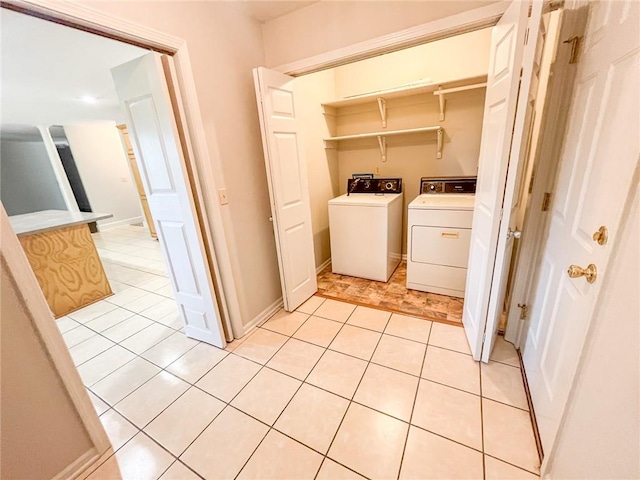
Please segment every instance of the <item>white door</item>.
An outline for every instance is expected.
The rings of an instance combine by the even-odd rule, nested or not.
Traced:
[[[530,151],[532,130],[539,79],[539,72],[545,38],[542,17],[543,1],[534,1],[528,23],[527,43],[524,52],[516,115],[510,152],[503,203],[503,217],[500,224],[492,284],[491,289],[481,358],[483,362],[488,362],[497,336],[508,282],[515,239],[514,233],[519,229],[517,212],[521,207],[521,201],[527,201],[527,197],[521,195],[526,167]]]
[[[640,3],[632,0],[624,2],[594,2],[579,60],[567,131],[562,151],[554,198],[550,211],[550,229],[542,255],[535,297],[531,309],[531,320],[523,352],[523,359],[544,451],[548,454],[552,448],[569,393],[600,288],[606,276],[616,273],[607,271],[612,247],[616,242],[620,221],[640,153],[640,124],[638,108],[640,104],[640,44],[638,32]],[[591,264],[597,267],[597,276],[594,283],[588,283],[586,277],[570,278],[567,271],[570,265],[585,267]],[[608,228],[608,241],[602,246],[592,236],[602,225]],[[632,362],[637,352],[630,352]]]
[[[285,310],[293,311],[317,291],[317,283],[306,166],[302,153],[294,104],[292,77],[260,67],[253,70],[257,97],[269,191]]]
[[[156,53],[150,53],[112,69],[112,75],[125,117],[142,180],[177,303],[183,319],[187,336],[222,347],[226,344],[200,229],[196,219],[194,204],[183,157],[183,150],[181,145],[160,55]]]
[[[483,122],[477,186],[471,239],[470,254],[463,313],[463,322],[474,360],[482,359],[484,336],[491,343],[495,320],[488,317],[490,304],[495,316],[495,308],[503,274],[502,262],[510,262],[506,255],[507,246],[511,250],[511,241],[507,242],[507,235],[519,158],[519,146],[523,136],[525,112],[521,109],[517,113],[519,87],[521,98],[528,100],[529,81],[520,85],[521,68],[531,74],[531,65],[523,65],[523,60],[533,63],[534,54],[525,56],[525,36],[528,19],[529,2],[514,0],[493,30]],[[512,139],[514,143],[514,161],[510,162]],[[532,9],[538,16],[539,25],[540,5]],[[534,42],[530,42],[529,48],[535,48]],[[503,211],[503,202],[508,202],[506,206]],[[532,38],[537,39],[537,32]],[[505,192],[507,185],[510,191]],[[509,173],[510,181],[506,181]]]

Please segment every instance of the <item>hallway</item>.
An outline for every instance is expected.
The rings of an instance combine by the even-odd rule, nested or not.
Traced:
[[[184,337],[167,277],[163,273],[159,247],[143,228],[130,226],[95,234],[95,239],[116,295],[58,320],[58,324],[116,452],[88,477],[93,479],[138,478],[152,479],[231,478],[405,478],[514,478],[533,479],[539,464],[517,356],[511,345],[500,339],[490,364],[478,364],[471,359],[462,328],[313,296],[294,313],[280,312],[250,334],[222,350]]]

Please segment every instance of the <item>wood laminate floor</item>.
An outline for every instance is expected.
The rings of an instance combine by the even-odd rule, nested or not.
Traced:
[[[387,283],[332,273],[330,264],[318,275],[318,295],[329,298],[333,298],[361,305],[384,309],[393,312],[415,316],[439,322],[462,325],[463,299],[449,296],[423,292],[406,288],[406,261],[402,261]]]

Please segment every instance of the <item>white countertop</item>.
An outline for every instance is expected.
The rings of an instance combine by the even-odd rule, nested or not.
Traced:
[[[45,232],[75,225],[84,224],[112,217],[112,214],[63,211],[61,210],[47,210],[20,215],[10,216],[9,220],[14,231],[18,236]]]

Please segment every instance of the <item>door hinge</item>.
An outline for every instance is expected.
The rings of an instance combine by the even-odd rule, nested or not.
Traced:
[[[549,192],[545,192],[544,195],[541,208],[541,211],[545,212],[549,210],[550,201],[551,197],[551,193]]]
[[[524,320],[527,318],[528,314],[528,305],[526,304],[522,304],[518,303],[517,305],[521,310],[520,316],[520,320]]]
[[[582,37],[578,36],[573,36],[562,42],[571,45],[571,50],[569,60],[569,64],[573,64],[577,63]]]

